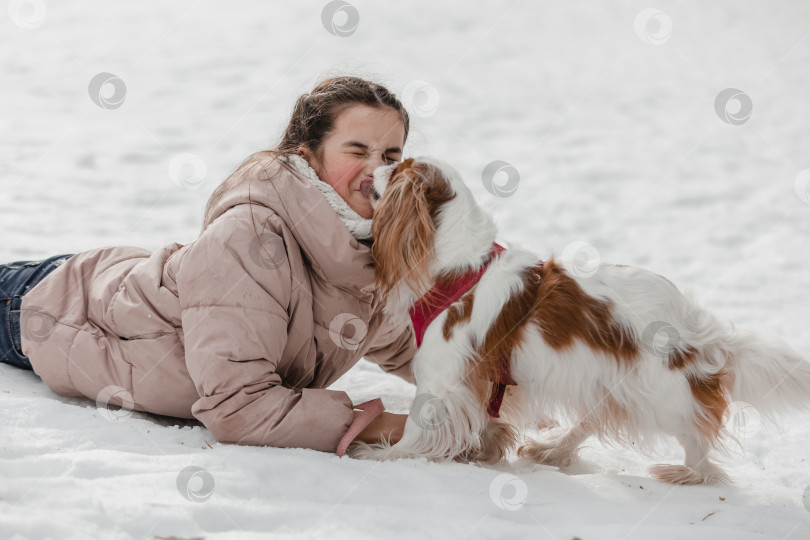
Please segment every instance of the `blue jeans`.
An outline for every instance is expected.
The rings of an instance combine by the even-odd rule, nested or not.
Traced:
[[[20,368],[32,370],[32,366],[27,356],[22,353],[21,344],[20,319],[20,311],[23,295],[72,255],[72,253],[50,257],[39,261],[19,261],[0,265],[0,362],[9,364]]]

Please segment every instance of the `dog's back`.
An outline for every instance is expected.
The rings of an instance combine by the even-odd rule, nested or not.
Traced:
[[[810,364],[781,341],[762,337],[751,331],[737,331],[731,324],[720,320],[661,276],[636,267],[602,264],[583,273],[551,261],[541,279],[554,280],[552,285],[522,292],[538,296],[527,318],[533,322],[513,360],[513,373],[518,385],[525,385],[520,394],[527,403],[509,405],[515,421],[524,425],[545,414],[566,417],[576,424],[568,436],[553,444],[529,443],[521,452],[545,463],[560,464],[567,461],[585,437],[592,434],[643,450],[661,434],[675,435],[686,450],[686,462],[684,466],[662,465],[652,469],[655,477],[675,483],[697,483],[726,480],[723,472],[707,458],[711,450],[719,447],[724,433],[724,420],[731,402],[748,402],[766,415],[782,410],[806,408],[810,402]]]

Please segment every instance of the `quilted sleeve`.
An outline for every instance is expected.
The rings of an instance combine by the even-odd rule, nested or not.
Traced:
[[[385,328],[381,330],[379,337],[375,340],[375,344],[369,350],[364,357],[380,366],[384,371],[394,374],[411,383],[415,383],[412,371],[412,361],[417,349],[412,324],[405,325],[387,320]]]
[[[286,343],[291,284],[290,269],[282,236],[256,214],[243,205],[232,208],[207,227],[198,239],[188,246],[179,264],[177,284],[182,313],[186,365],[200,397],[192,406],[192,414],[204,424],[219,442],[249,445],[265,445],[281,447],[300,447],[333,452],[353,421],[352,403],[345,392],[326,389],[304,389],[299,391],[286,387],[276,368]]]

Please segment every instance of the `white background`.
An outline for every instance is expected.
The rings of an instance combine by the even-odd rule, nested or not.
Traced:
[[[333,19],[338,28],[360,18],[356,30],[345,38],[331,34],[321,20],[326,2],[209,1],[137,2],[76,0],[43,4],[45,12],[15,0],[0,20],[0,261],[31,260],[109,245],[133,245],[152,249],[197,237],[207,196],[246,156],[276,143],[296,97],[327,75],[353,73],[383,82],[408,102],[413,124],[405,154],[436,154],[461,169],[478,199],[495,213],[502,240],[522,243],[546,258],[579,241],[590,243],[602,261],[644,266],[691,290],[719,315],[783,338],[803,353],[810,350],[810,187],[810,100],[810,6],[805,2],[540,2],[355,2]],[[219,445],[203,427],[135,413],[111,422],[92,402],[55,396],[32,374],[0,364],[0,537],[109,538],[197,537],[226,538],[346,537],[537,538],[809,538],[810,516],[801,499],[810,482],[810,420],[798,415],[744,436],[744,445],[724,461],[737,483],[724,487],[669,487],[646,477],[649,464],[682,459],[677,445],[664,446],[657,457],[590,443],[567,474],[516,460],[494,467],[414,461],[376,464],[311,451]],[[336,384],[356,401],[382,396],[389,411],[406,412],[415,389],[363,361]],[[521,181],[512,197],[493,197],[482,184],[482,169],[494,159],[512,163]],[[724,122],[715,109],[715,97],[726,88],[737,88],[752,100],[752,115],[738,126]],[[201,466],[216,485],[205,502],[187,501],[175,484],[187,466]],[[101,108],[89,95],[90,80],[107,71],[127,86],[120,108]],[[178,181],[169,168],[191,154],[192,181]],[[739,101],[720,111],[736,115]]]

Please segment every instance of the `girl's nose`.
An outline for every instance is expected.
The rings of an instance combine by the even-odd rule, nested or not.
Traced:
[[[385,161],[384,156],[380,155],[373,155],[369,157],[365,170],[366,175],[372,176],[374,171],[379,167],[386,164]]]

